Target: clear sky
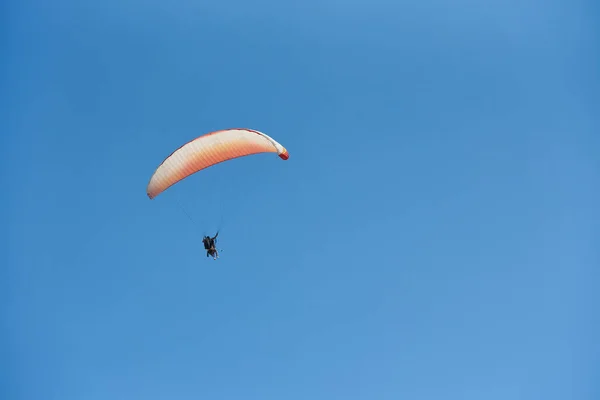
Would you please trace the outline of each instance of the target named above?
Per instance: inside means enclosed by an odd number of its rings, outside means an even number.
[[[5,231],[2,276],[2,341],[0,397],[7,400],[186,399],[329,400],[418,400],[599,399],[600,354],[592,339],[599,336],[597,313],[599,164],[599,5],[576,0],[442,1],[242,1],[8,0],[2,8],[2,135]],[[161,160],[185,142],[211,130],[244,126],[269,134],[289,149],[290,159],[284,162],[272,154],[237,159],[194,175],[151,201],[145,194],[147,182]],[[221,259],[206,258],[200,235],[220,230]]]

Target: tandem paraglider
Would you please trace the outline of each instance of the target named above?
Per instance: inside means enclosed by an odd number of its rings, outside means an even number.
[[[218,231],[214,237],[206,236],[204,236],[203,241],[204,246],[207,251],[206,257],[212,256],[215,261],[219,256],[218,251],[216,248],[216,239],[218,235]]]
[[[149,199],[153,199],[175,184],[204,169],[226,161],[255,154],[266,153],[274,153],[284,160],[288,160],[289,156],[287,149],[269,136],[256,130],[241,128],[221,130],[208,133],[186,143],[169,155],[158,167],[153,174],[147,186],[146,192]],[[206,236],[202,240],[208,256],[212,256],[216,260],[219,256],[216,244],[217,233],[214,237]]]

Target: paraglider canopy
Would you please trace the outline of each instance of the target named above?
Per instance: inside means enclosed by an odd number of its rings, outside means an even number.
[[[161,163],[152,176],[147,187],[147,195],[151,200],[174,184],[201,170],[222,162],[236,158],[261,153],[276,153],[282,160],[287,160],[289,155],[286,149],[276,141],[264,133],[254,130],[241,128],[221,130],[203,135],[185,144],[176,150]]]

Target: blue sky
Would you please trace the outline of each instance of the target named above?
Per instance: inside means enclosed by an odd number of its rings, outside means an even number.
[[[4,181],[8,191],[1,201],[7,228],[7,262],[3,271],[1,397],[7,399],[347,399],[545,399],[590,399],[598,396],[599,350],[591,340],[600,333],[591,312],[600,299],[596,293],[599,179],[598,78],[598,7],[589,2],[567,1],[369,1],[242,2],[72,1],[9,1],[4,4],[2,57]],[[271,155],[251,156],[205,170],[150,201],[144,192],[149,178],[162,159],[185,142],[211,130],[244,126],[270,134],[290,150],[286,163]],[[199,237],[220,228],[221,260],[206,259]]]

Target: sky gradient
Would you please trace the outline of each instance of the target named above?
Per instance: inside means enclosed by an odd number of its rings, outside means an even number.
[[[103,2],[11,0],[3,4],[1,58],[3,180],[8,191],[1,201],[6,229],[3,286],[0,398],[10,400],[132,399],[417,400],[598,399],[600,394],[598,295],[599,107],[599,6],[585,1],[384,1],[224,2],[109,0]],[[242,126],[267,133],[289,150],[289,161],[270,154],[233,160],[190,177],[153,200],[146,198],[146,184],[159,163],[181,144],[210,131]],[[200,238],[219,229],[220,260],[206,258]]]

